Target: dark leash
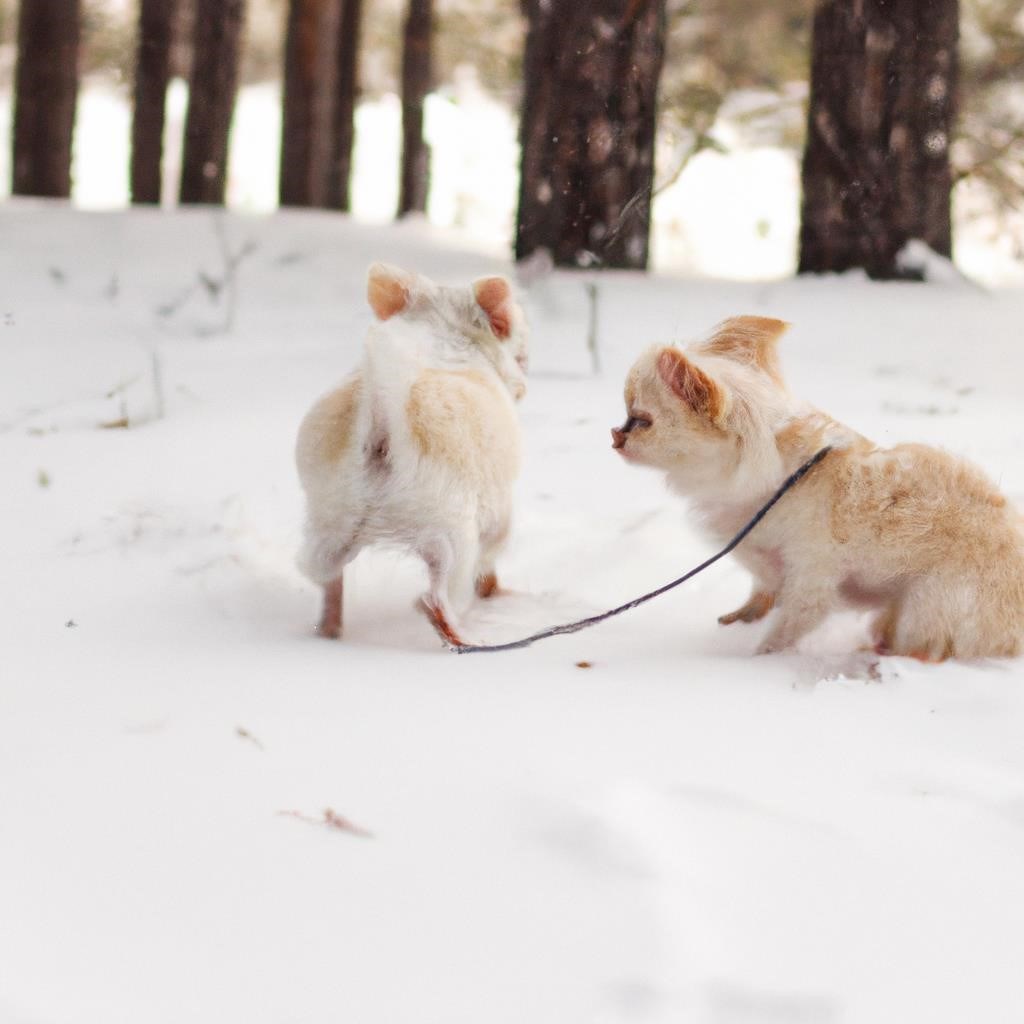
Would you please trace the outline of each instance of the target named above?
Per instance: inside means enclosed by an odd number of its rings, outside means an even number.
[[[449,649],[459,654],[481,652],[494,652],[525,648],[537,641],[560,635],[575,633],[632,609],[651,600],[691,579],[734,550],[756,527],[778,501],[821,461],[832,449],[830,445],[820,450],[791,474],[745,526],[718,552],[680,577],[652,591],[608,611],[576,621],[547,628],[523,639],[494,645],[448,645]]]

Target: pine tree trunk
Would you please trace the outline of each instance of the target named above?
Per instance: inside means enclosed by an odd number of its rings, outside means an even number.
[[[363,6],[363,0],[341,0],[341,9],[337,24],[336,71],[334,85],[333,127],[331,132],[332,148],[328,172],[327,206],[346,212],[350,209],[350,184],[355,131],[354,126],[355,109],[359,91],[359,55]]]
[[[166,94],[169,78],[170,56],[175,0],[141,0],[139,16],[132,129],[131,180],[131,201],[136,204],[159,204],[161,199],[162,176],[161,169]]]
[[[330,157],[330,134],[328,101],[330,100],[333,50],[331,45],[336,32],[337,3],[333,0],[290,0],[286,38],[279,199],[281,206],[324,206]]]
[[[424,101],[432,86],[432,0],[410,0],[404,31],[402,70],[402,151],[398,217],[413,213],[426,211],[429,186],[429,149],[423,137],[423,117]]]
[[[943,256],[951,254],[949,145],[953,129],[957,76],[958,0],[826,0],[815,16],[808,133],[803,165],[803,198],[799,271],[817,273],[862,268],[874,279],[907,276],[897,265],[896,255],[910,239],[921,239]]]
[[[186,125],[180,195],[181,203],[224,204],[229,131],[236,97],[240,44],[246,0],[197,0],[193,60]]]
[[[70,197],[72,143],[77,99],[80,32],[80,0],[22,0],[19,19],[13,138],[13,173],[12,190],[13,194],[65,198]]]
[[[517,259],[527,258],[538,249],[548,249],[557,265],[645,269],[648,260],[650,214],[653,184],[656,96],[664,56],[665,1],[657,0],[523,0],[529,23],[524,71],[526,85],[521,123],[521,175],[515,251]]]

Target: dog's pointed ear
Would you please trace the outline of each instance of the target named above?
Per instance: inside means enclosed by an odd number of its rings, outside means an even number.
[[[473,285],[474,298],[487,317],[493,332],[498,339],[505,340],[512,334],[512,294],[511,287],[505,278],[496,276],[478,280]]]
[[[791,325],[786,321],[766,317],[743,315],[727,319],[718,324],[709,337],[697,345],[695,350],[728,358],[755,366],[764,372],[781,386],[783,382],[777,350],[777,341]]]
[[[411,275],[396,267],[381,263],[373,263],[368,270],[367,295],[368,301],[378,319],[384,321],[401,312],[407,307],[410,297]]]
[[[726,396],[721,387],[710,377],[687,359],[680,350],[672,348],[664,348],[657,359],[658,374],[664,384],[681,400],[696,412],[718,426],[722,426],[727,410]]]

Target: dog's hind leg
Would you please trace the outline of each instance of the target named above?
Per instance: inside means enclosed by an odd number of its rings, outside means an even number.
[[[428,567],[429,588],[420,603],[435,629],[444,641],[455,647],[464,643],[455,626],[456,614],[464,610],[472,599],[474,579],[479,552],[479,542],[474,524],[467,522],[459,528],[433,538],[422,546],[420,553]]]
[[[343,620],[343,574],[325,585],[323,589],[323,604],[321,618],[316,628],[317,635],[329,638],[339,638],[342,632]]]
[[[500,592],[495,563],[497,555],[505,545],[509,532],[509,516],[507,515],[494,529],[485,533],[480,540],[480,552],[475,571],[475,591],[478,597],[486,599]]]
[[[316,629],[316,634],[329,638],[341,637],[343,621],[343,568],[358,554],[357,529],[345,532],[349,534],[348,539],[340,540],[338,531],[329,530],[318,531],[309,525],[305,544],[299,562],[301,570],[315,582],[320,583],[323,589],[323,601],[321,617]]]

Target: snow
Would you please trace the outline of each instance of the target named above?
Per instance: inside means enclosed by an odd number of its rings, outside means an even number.
[[[253,217],[198,211],[83,212],[24,200],[0,205],[0,530],[0,1020],[5,1024],[357,1021],[361,1024],[891,1024],[1019,1021],[1024,937],[1024,695],[1020,663],[922,665],[850,654],[865,637],[861,619],[841,616],[789,656],[752,657],[762,627],[715,624],[747,595],[745,574],[728,560],[663,598],[592,630],[504,655],[451,655],[412,606],[425,581],[417,561],[375,551],[359,556],[348,578],[345,641],[313,637],[319,595],[294,569],[302,507],[290,453],[301,414],[354,364],[369,317],[363,296],[365,266],[376,258],[456,281],[511,268],[422,224],[375,227],[309,211]],[[730,313],[762,313],[794,321],[782,351],[793,388],[875,439],[932,441],[977,459],[1018,502],[1024,494],[1020,392],[1024,291],[985,291],[954,278],[939,284],[872,284],[861,276],[764,282],[556,273],[538,278],[524,297],[533,325],[530,392],[522,404],[526,456],[514,542],[498,568],[511,593],[475,610],[466,628],[475,639],[502,640],[625,600],[678,574],[711,553],[656,475],[625,465],[611,452],[608,427],[622,421],[621,378],[645,344],[690,338]],[[602,377],[590,375],[585,282],[599,281]],[[224,275],[224,254],[250,245],[238,268],[233,325],[209,287]],[[329,807],[371,837],[315,824]]]

